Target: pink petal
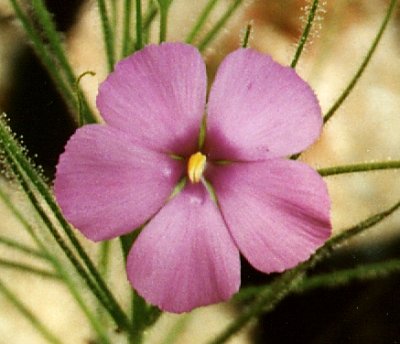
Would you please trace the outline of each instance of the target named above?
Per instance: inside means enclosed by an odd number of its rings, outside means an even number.
[[[189,45],[178,43],[165,43],[160,45],[150,45],[118,63],[115,69],[100,86],[99,93],[97,97],[97,106],[105,121],[110,125],[127,132],[131,136],[140,141],[143,145],[159,151],[178,154],[189,154],[196,146],[201,122],[204,111],[207,84],[205,66],[197,49]]]
[[[144,229],[134,244],[128,257],[127,265],[128,277],[133,287],[149,302],[158,306],[163,310],[177,313],[189,311],[196,307],[211,304],[229,299],[239,289],[240,279],[240,266],[239,253],[233,242],[217,207],[201,184],[190,184],[161,210]]]
[[[206,146],[211,158],[217,159],[240,160],[248,161],[264,159],[268,157],[281,157],[302,151],[315,141],[320,134],[322,123],[321,111],[318,101],[310,87],[291,68],[282,66],[274,61],[268,56],[250,49],[239,49],[227,56],[220,66],[209,96],[207,127]]]
[[[115,237],[131,231],[143,223],[159,210],[169,196],[183,171],[183,167],[178,161],[174,160],[163,154],[146,149],[132,141],[127,134],[108,126],[98,125],[87,125],[77,130],[68,143],[57,167],[54,189],[57,200],[66,218],[80,230],[87,237],[96,241]]]
[[[326,185],[320,176],[314,170],[302,163],[278,158],[263,162],[235,163],[214,168],[210,173],[210,180],[214,186],[223,216],[234,239],[241,252],[255,268],[266,273],[279,272],[291,268],[308,259],[311,254],[326,241],[330,234],[331,228],[329,216],[330,203]]]

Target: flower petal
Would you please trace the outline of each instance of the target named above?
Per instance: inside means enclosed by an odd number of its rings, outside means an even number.
[[[118,63],[115,69],[100,86],[97,98],[97,106],[104,120],[110,125],[127,132],[145,146],[159,151],[178,154],[188,154],[196,147],[202,118],[204,111],[207,84],[205,66],[197,49],[189,45],[178,43],[166,43],[159,45],[150,45]]]
[[[281,157],[302,151],[315,141],[320,134],[322,123],[321,111],[318,101],[310,87],[291,68],[282,66],[274,61],[268,56],[251,49],[239,49],[227,56],[219,68],[209,96],[206,145],[210,158],[247,161],[262,160],[268,157]]]
[[[158,306],[163,310],[177,313],[189,311],[196,307],[211,304],[229,299],[239,289],[240,281],[240,264],[239,253],[233,242],[217,207],[201,184],[190,184],[164,207],[160,211],[144,229],[134,244],[128,257],[127,265],[128,277],[133,287],[149,302]]]
[[[87,237],[96,241],[115,237],[131,231],[143,223],[161,208],[171,193],[183,171],[181,163],[163,154],[146,149],[134,143],[127,134],[111,127],[102,125],[87,125],[77,130],[68,143],[58,163],[54,188],[55,194],[65,216],[73,224]]]
[[[330,234],[331,227],[329,218],[330,202],[326,186],[322,178],[313,170],[303,163],[277,158],[263,162],[235,163],[220,167],[215,167],[210,173],[209,178],[215,189],[223,216],[234,239],[241,252],[255,268],[266,273],[279,272],[293,267],[305,260],[319,247],[326,241]]]

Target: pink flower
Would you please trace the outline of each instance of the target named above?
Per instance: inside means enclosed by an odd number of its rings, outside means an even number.
[[[179,43],[167,43],[160,45],[151,45],[123,60],[100,86],[96,104],[106,124],[87,125],[77,130],[68,143],[58,165],[54,188],[57,199],[67,219],[91,240],[98,241],[118,237],[149,221],[131,249],[127,262],[127,272],[130,283],[146,300],[166,311],[180,312],[229,299],[240,287],[240,267],[239,252],[257,269],[266,273],[284,271],[307,259],[330,235],[329,207],[330,203],[325,183],[316,172],[301,162],[289,160],[284,157],[304,150],[318,138],[322,127],[321,110],[313,91],[291,68],[280,66],[269,57],[251,49],[239,49],[227,56],[220,66],[209,95],[204,146],[199,148],[199,134],[205,109],[207,83],[205,66],[199,53],[194,47]],[[186,184],[178,194],[170,195],[181,179],[186,177]]]

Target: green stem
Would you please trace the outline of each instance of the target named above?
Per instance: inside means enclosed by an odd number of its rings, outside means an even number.
[[[53,279],[57,279],[58,281],[61,277],[53,272],[38,268],[37,268],[33,266],[9,260],[0,258],[0,266],[10,268],[24,272],[26,272],[38,275],[38,276]]]
[[[84,76],[89,75],[94,76],[96,72],[91,71],[87,71],[79,75],[75,83],[75,92],[77,97],[78,111],[78,126],[80,127],[87,123],[85,122],[86,120],[83,110],[85,106],[84,104],[84,100],[82,92],[80,92],[80,88],[79,85],[81,80]]]
[[[100,251],[99,270],[102,276],[106,276],[108,271],[109,264],[110,250],[111,245],[111,241],[108,240],[101,243]]]
[[[105,307],[116,322],[121,328],[130,329],[129,321],[111,293],[91,260],[75,236],[72,228],[64,218],[53,198],[51,193],[46,184],[26,157],[16,141],[14,139],[3,119],[0,120],[0,141],[9,165],[15,175],[20,183],[35,209],[41,216],[50,231],[73,265],[88,284],[94,294]],[[96,283],[94,283],[90,277],[60,236],[52,221],[47,215],[40,202],[36,197],[37,190],[61,226],[80,257],[93,277]],[[33,190],[30,185],[34,188]]]
[[[192,29],[188,35],[185,40],[186,43],[191,44],[192,44],[194,39],[199,32],[203,27],[208,17],[212,10],[219,0],[209,0],[208,2],[201,13]]]
[[[312,26],[319,3],[319,1],[318,0],[314,0],[311,7],[307,18],[307,22],[305,26],[302,34],[299,41],[298,46],[296,50],[295,55],[291,63],[291,68],[295,68],[301,55],[308,38],[311,31]]]
[[[132,326],[132,330],[130,333],[130,342],[139,344],[142,343],[143,339],[144,321],[147,317],[146,310],[146,304],[142,298],[132,288],[131,293],[131,310]],[[140,232],[140,227],[134,231],[126,235],[120,237],[120,241],[125,263],[133,243],[136,239]]]
[[[110,0],[111,16],[110,25],[112,29],[112,33],[113,37],[116,37],[117,33],[117,23],[118,17],[117,19],[118,14],[117,13],[117,1],[113,0],[111,2]]]
[[[132,289],[131,296],[132,325],[132,330],[130,334],[130,339],[132,343],[141,343],[143,339],[144,330],[153,324],[157,320],[161,313],[161,312],[157,307],[149,305],[146,302],[136,291]],[[144,225],[135,230],[131,233],[120,237],[120,241],[122,250],[124,256],[124,260],[126,261],[130,250],[134,242],[140,233],[144,226]]]
[[[51,16],[46,7],[43,0],[32,0],[32,7],[34,11],[36,17],[39,23],[43,29],[46,36],[49,41],[51,49],[53,50],[60,64],[60,66],[65,73],[68,79],[71,84],[75,83],[75,76],[73,71],[65,55],[64,49],[62,46],[60,38],[53,21]]]
[[[321,168],[317,170],[320,175],[324,177],[329,176],[347,173],[364,172],[378,170],[396,169],[400,168],[400,161],[383,161],[381,162],[363,163],[347,165],[324,168]]]
[[[251,34],[252,26],[251,24],[248,24],[246,27],[245,33],[243,38],[242,47],[243,48],[247,48],[249,40]]]
[[[123,26],[122,47],[122,56],[123,58],[129,55],[129,49],[131,41],[131,20],[132,4],[132,0],[125,0],[124,3],[124,9]],[[137,0],[135,1],[139,1],[141,0]]]
[[[57,344],[62,344],[62,341],[55,336],[32,312],[26,307],[10,289],[6,287],[4,283],[0,279],[0,293],[2,293],[17,309],[31,324],[41,335],[48,343]]]
[[[42,252],[24,245],[18,242],[8,238],[1,236],[0,237],[0,243],[9,247],[17,250],[24,253],[27,253],[28,255],[43,259],[47,259],[48,257]]]
[[[385,14],[383,21],[373,42],[368,52],[356,73],[350,81],[345,89],[336,101],[332,106],[327,112],[324,117],[324,124],[330,119],[345,100],[348,96],[365,70],[373,55],[379,43],[388,24],[390,18],[394,10],[397,0],[391,0],[391,1]]]
[[[73,93],[64,80],[60,71],[54,63],[52,56],[50,56],[46,46],[42,41],[40,35],[33,27],[27,16],[24,13],[16,0],[10,0],[10,3],[17,17],[21,23],[26,33],[32,44],[34,51],[48,71],[60,93],[63,96],[70,108],[75,109],[77,107],[75,98]]]
[[[143,35],[142,33],[144,43],[148,43],[149,41],[149,35],[150,27],[152,23],[156,17],[158,12],[158,8],[154,2],[152,0],[144,16],[143,23],[143,30],[142,28]],[[136,47],[136,42],[135,45]]]
[[[32,0],[32,6],[35,11],[37,21],[43,29],[45,36],[49,43],[43,43],[43,33],[39,31],[31,22],[22,9],[17,0],[9,0],[15,12],[16,16],[20,21],[28,37],[32,43],[35,52],[48,71],[60,93],[72,110],[77,110],[78,106],[77,102],[74,96],[75,77],[73,71],[66,58],[60,39],[50,15],[47,10],[42,0]],[[82,99],[84,115],[87,123],[92,123],[98,121],[91,110],[81,90],[79,89]],[[65,80],[61,72],[63,72],[68,81]],[[54,60],[58,60],[59,66]],[[47,49],[49,45],[51,49]]]
[[[186,331],[187,326],[191,319],[192,314],[188,314],[182,315],[176,322],[173,327],[169,330],[160,343],[161,344],[171,344],[178,343],[178,340],[182,334],[186,332],[185,329]]]
[[[323,287],[332,287],[330,288],[347,285],[355,281],[362,281],[373,280],[386,277],[396,273],[400,273],[400,258],[378,263],[371,263],[358,266],[354,268],[346,269],[324,274],[309,277],[300,284],[295,291],[297,293],[301,293]]]
[[[311,269],[315,264],[331,254],[338,246],[346,242],[351,238],[361,233],[387,218],[390,215],[400,208],[400,202],[397,202],[394,206],[384,211],[374,215],[354,226],[346,230],[330,240],[312,256],[309,260],[286,272],[277,277],[272,283],[261,290],[254,302],[244,311],[219,335],[210,343],[216,344],[223,343],[246,325],[251,320],[264,313],[272,311],[276,305],[299,286],[307,270]]]
[[[216,22],[214,26],[203,39],[198,45],[198,49],[201,51],[205,51],[204,50],[211,41],[215,38],[218,33],[223,27],[230,17],[231,17],[242,2],[244,0],[235,0],[231,5],[225,12],[223,16]]]
[[[136,45],[135,49],[138,50],[142,49],[143,47],[143,34],[142,11],[142,5],[141,0],[136,0]]]
[[[400,259],[394,259],[392,260],[376,263],[371,263],[362,265],[352,268],[340,270],[309,277],[303,279],[293,291],[296,293],[303,293],[318,288],[337,287],[350,284],[355,281],[362,281],[373,280],[389,276],[395,273],[400,273]],[[253,287],[248,287],[241,290],[233,299],[237,302],[248,302],[258,295],[262,290],[266,288],[265,286],[257,286]]]
[[[168,13],[170,5],[170,1],[169,0],[165,0],[163,1],[159,1],[160,3],[160,26],[159,39],[159,43],[166,41],[167,35],[168,14]]]
[[[37,17],[39,23],[42,27],[52,49],[60,64],[61,69],[63,70],[66,76],[69,83],[70,87],[74,86],[76,82],[76,78],[72,68],[68,61],[58,33],[55,25],[50,14],[47,9],[45,4],[43,0],[32,0],[32,6],[34,10]],[[85,119],[88,123],[97,121],[96,120],[93,114],[90,110],[89,106],[80,88],[77,89],[80,94],[82,104],[82,108],[84,113]]]
[[[151,23],[153,22],[156,17],[158,12],[158,8],[154,2],[152,1],[149,5],[148,9],[144,15],[142,27],[142,45],[144,46],[145,43],[148,42],[149,31]],[[138,46],[138,45],[135,38],[132,43],[130,49],[130,51],[136,51]]]
[[[59,261],[53,254],[55,248],[51,248],[51,252],[44,246],[36,234],[33,228],[4,193],[0,188],[0,197],[13,214],[20,222],[39,248],[52,264],[56,272],[65,283],[67,286],[73,297],[89,321],[103,343],[108,343],[107,336],[103,329],[84,301],[80,294],[80,292],[75,283]]]
[[[98,7],[102,26],[103,36],[106,53],[108,69],[110,73],[114,68],[115,61],[114,42],[113,32],[110,23],[108,16],[106,7],[105,0],[97,0]]]

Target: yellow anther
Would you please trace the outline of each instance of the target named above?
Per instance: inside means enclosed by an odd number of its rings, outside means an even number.
[[[196,153],[191,155],[188,161],[187,169],[187,173],[189,178],[192,183],[198,183],[201,179],[203,173],[206,166],[206,156],[201,153],[202,152],[198,152]]]

